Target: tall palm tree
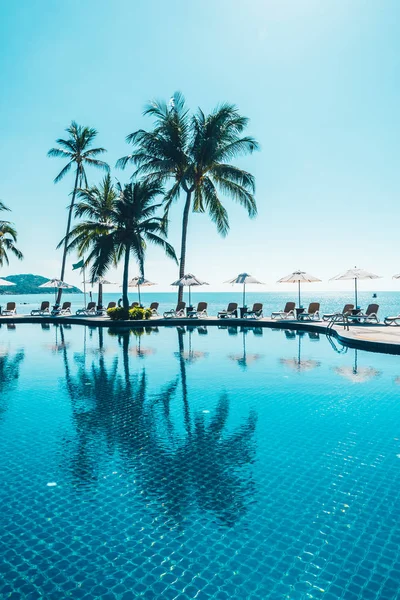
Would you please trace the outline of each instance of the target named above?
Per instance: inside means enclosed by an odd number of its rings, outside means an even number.
[[[75,200],[78,188],[88,187],[87,177],[85,170],[85,166],[92,166],[109,171],[109,166],[104,162],[95,158],[99,155],[107,151],[103,148],[91,148],[97,133],[95,129],[79,125],[73,120],[70,126],[65,130],[68,134],[68,138],[64,139],[60,138],[55,141],[60,146],[49,150],[48,155],[50,157],[64,158],[68,161],[66,165],[54,179],[54,183],[61,181],[74,165],[75,167],[75,178],[71,201],[69,208],[61,271],[60,280],[64,281],[67,251],[67,241],[71,226],[72,217]],[[56,303],[60,303],[63,289],[59,288]]]
[[[167,180],[172,179],[174,183],[165,196],[165,212],[167,217],[171,205],[183,191],[185,199],[182,221],[181,246],[179,268],[179,278],[185,274],[188,221],[190,212],[207,212],[222,236],[228,235],[229,227],[228,213],[222,202],[221,194],[229,197],[243,206],[251,218],[257,215],[257,209],[254,196],[255,182],[253,175],[231,164],[231,161],[242,155],[251,153],[258,148],[258,144],[253,137],[242,135],[248,124],[248,119],[240,115],[237,108],[230,104],[222,104],[207,116],[200,110],[191,117],[185,106],[184,97],[179,93],[175,93],[169,104],[154,101],[143,113],[153,117],[155,121],[153,131],[139,130],[127,136],[127,142],[132,144],[134,148],[133,153],[118,160],[117,167],[124,168],[130,163],[134,163],[137,168],[135,175],[144,175],[146,179],[164,184]],[[179,286],[178,299],[182,300],[183,288]]]
[[[17,232],[15,228],[11,222],[6,220],[0,220],[0,264],[1,268],[4,264],[8,265],[9,261],[8,252],[11,252],[17,259],[22,260],[23,258],[23,253],[14,245],[17,241]],[[5,204],[0,201],[0,211],[11,211]]]
[[[162,247],[168,256],[177,261],[174,249],[166,240],[164,234],[164,220],[154,215],[160,204],[154,204],[154,198],[163,193],[163,189],[158,182],[142,181],[136,181],[128,184],[123,187],[118,183],[119,196],[111,200],[111,192],[106,196],[99,197],[92,193],[79,192],[82,201],[77,204],[77,215],[89,217],[75,226],[68,236],[67,245],[67,251],[76,248],[81,256],[86,252],[86,263],[91,265],[91,275],[92,279],[103,276],[112,264],[116,265],[122,258],[124,259],[123,282],[123,305],[126,310],[129,306],[128,293],[129,265],[131,254],[135,257],[139,265],[140,275],[144,278],[144,263],[147,244],[152,243]]]

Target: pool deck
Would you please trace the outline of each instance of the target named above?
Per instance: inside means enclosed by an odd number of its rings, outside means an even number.
[[[260,327],[299,330],[319,333],[333,336],[341,343],[348,346],[375,352],[395,354],[400,354],[400,327],[377,324],[358,325],[354,324],[350,325],[348,329],[338,323],[330,327],[326,321],[312,321],[302,322],[295,320],[273,320],[269,317],[256,320],[235,318],[231,319],[218,319],[212,316],[198,319],[186,318],[165,319],[161,317],[154,317],[147,321],[112,321],[107,317],[70,315],[58,317],[46,316],[15,315],[13,316],[0,316],[0,324],[46,323],[87,325],[109,327],[141,327],[146,326],[150,327],[169,326],[213,326]]]

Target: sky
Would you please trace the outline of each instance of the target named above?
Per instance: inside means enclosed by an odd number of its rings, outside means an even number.
[[[206,0],[134,0],[70,0],[61,3],[48,0],[0,0],[1,17],[0,24],[0,199],[9,206],[19,234],[18,245],[26,257],[22,263],[14,260],[0,274],[33,273],[51,277],[60,276],[61,251],[55,249],[65,232],[69,194],[73,185],[72,173],[56,186],[52,181],[65,163],[45,156],[72,120],[98,129],[97,144],[108,149],[105,158],[113,168],[118,158],[129,153],[125,135],[152,123],[142,112],[147,102],[154,98],[168,100],[176,89],[183,93],[191,110],[201,107],[206,113],[222,102],[234,103],[250,120],[248,132],[260,142],[261,151],[237,161],[239,166],[252,172],[256,179],[257,218],[251,221],[241,207],[226,199],[231,229],[224,240],[206,215],[190,215],[186,270],[211,283],[209,291],[227,291],[224,281],[245,270],[265,283],[264,292],[292,290],[291,284],[276,284],[278,279],[299,268],[323,279],[323,284],[310,284],[310,289],[347,289],[347,282],[328,282],[332,276],[356,265],[382,275],[382,279],[361,284],[363,289],[399,290],[400,282],[391,277],[400,271],[399,242],[400,39],[398,35],[400,4],[397,0]],[[146,278],[158,283],[160,291],[173,291],[169,284],[177,278],[177,266],[156,248],[149,248],[146,261]],[[179,254],[180,228],[183,203],[181,199],[172,210],[169,238]],[[80,284],[79,272],[70,269],[77,256],[68,257],[66,282]],[[113,170],[112,175],[127,183],[133,170]],[[89,183],[98,183],[104,174],[88,168]],[[111,280],[120,283],[122,269],[108,273]],[[138,272],[132,259],[131,276]]]

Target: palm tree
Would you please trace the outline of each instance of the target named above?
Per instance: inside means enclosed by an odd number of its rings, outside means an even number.
[[[59,147],[49,149],[48,156],[67,159],[67,163],[54,180],[54,184],[60,182],[68,172],[75,166],[75,179],[69,211],[68,215],[67,224],[60,279],[64,281],[67,251],[67,241],[71,226],[72,215],[78,188],[88,187],[87,177],[85,170],[85,166],[92,166],[109,171],[109,166],[104,162],[95,158],[99,155],[107,151],[103,148],[91,148],[97,132],[94,128],[84,127],[79,125],[73,120],[70,126],[65,130],[70,136],[66,139],[57,139],[56,142]],[[56,303],[60,303],[63,289],[59,288]]]
[[[185,274],[188,220],[190,212],[207,212],[222,236],[226,236],[229,230],[228,213],[221,200],[221,194],[229,197],[243,206],[251,218],[258,214],[254,196],[255,182],[253,175],[231,164],[231,161],[242,155],[251,153],[258,148],[258,144],[254,138],[242,135],[248,124],[248,119],[240,115],[237,108],[230,104],[223,104],[206,116],[200,109],[191,118],[185,106],[184,96],[177,92],[168,104],[161,102],[154,102],[147,107],[144,114],[152,116],[155,120],[153,131],[139,130],[127,136],[127,142],[132,144],[134,149],[133,153],[120,159],[117,163],[118,167],[125,168],[129,162],[138,166],[135,175],[144,175],[146,179],[164,184],[168,179],[173,179],[173,184],[164,197],[166,217],[171,205],[179,196],[182,190],[185,195],[185,201],[182,220],[181,245],[179,268],[179,278]],[[183,288],[179,286],[178,299],[182,300]]]
[[[76,225],[69,235],[67,242],[67,251],[76,248],[80,256],[87,252],[86,263],[92,265],[91,272],[92,279],[103,276],[112,264],[116,265],[124,257],[123,286],[123,305],[126,310],[129,306],[128,293],[129,265],[131,255],[135,256],[139,266],[140,274],[144,278],[144,261],[147,244],[152,243],[162,247],[168,256],[177,261],[174,249],[166,240],[164,234],[164,220],[153,215],[161,205],[153,203],[155,197],[163,193],[163,189],[158,182],[142,181],[136,181],[128,184],[123,187],[118,183],[119,196],[113,198],[111,191],[104,195],[105,186],[102,187],[103,194],[97,195],[93,193],[79,192],[82,201],[77,206],[76,211],[79,216],[87,216],[88,219]]]
[[[11,222],[4,220],[0,220],[0,266],[2,267],[4,264],[9,265],[9,261],[8,252],[11,252],[17,259],[22,260],[23,258],[23,253],[14,245],[17,241],[17,232],[15,228]],[[0,211],[10,211],[10,209],[0,201]]]

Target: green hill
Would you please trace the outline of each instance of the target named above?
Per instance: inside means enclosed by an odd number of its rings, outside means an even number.
[[[48,279],[39,275],[27,274],[21,274],[19,275],[12,275],[2,278],[16,284],[13,286],[0,287],[0,295],[38,294],[42,295],[45,294],[55,294],[54,288],[38,288],[42,284],[49,280]],[[80,288],[73,287],[72,289],[63,289],[63,294],[74,293],[81,293]]]

